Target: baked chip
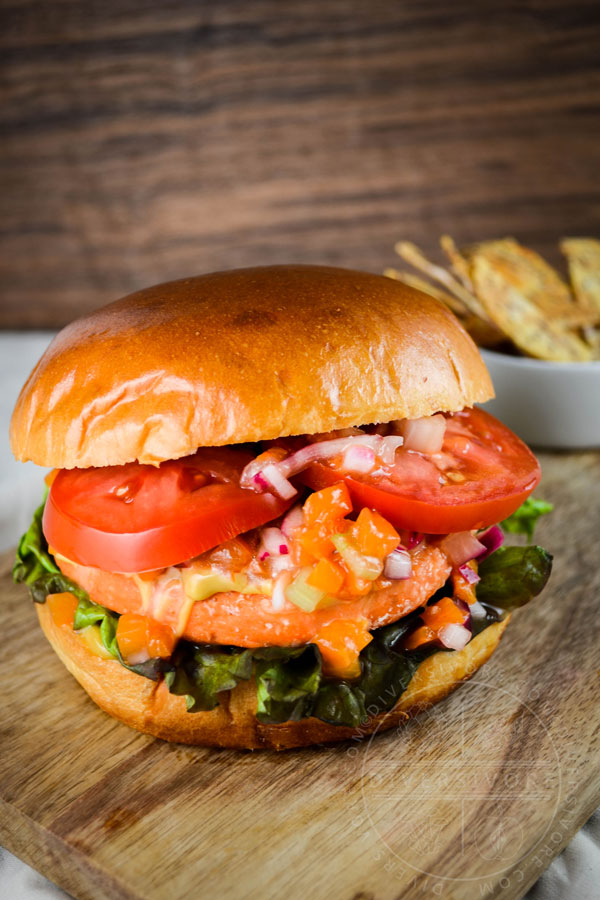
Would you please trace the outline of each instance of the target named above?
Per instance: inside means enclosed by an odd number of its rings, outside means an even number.
[[[538,299],[538,294],[529,282],[530,294],[523,290],[520,278],[514,278],[511,267],[502,264],[502,254],[475,251],[471,257],[471,275],[476,292],[493,322],[519,349],[529,356],[551,361],[588,361],[593,357],[591,348],[558,320],[552,317],[532,298],[531,293]],[[506,242],[491,242],[497,244]]]
[[[494,347],[508,341],[527,356],[550,361],[586,361],[600,358],[600,241],[590,238],[564,239],[560,247],[567,257],[574,294],[560,276],[538,253],[523,246],[513,238],[485,241],[459,250],[450,235],[442,235],[440,244],[450,263],[451,271],[428,260],[416,245],[406,241],[395,244],[396,253],[416,269],[435,281],[435,285],[413,273],[388,269],[385,274],[433,296],[445,303],[457,316],[479,346]]]
[[[485,309],[474,294],[468,290],[445,269],[429,261],[415,244],[401,240],[395,246],[396,253],[407,262],[436,281],[442,284],[458,298],[470,312],[485,321],[489,321]]]
[[[475,293],[470,275],[468,262],[458,249],[452,237],[448,235],[443,235],[440,239],[440,244],[442,249],[450,261],[452,269],[455,274],[461,281],[464,287],[472,293]]]
[[[580,308],[594,312],[600,317],[600,241],[592,238],[565,238],[560,245],[561,249],[567,259],[570,279],[574,295]]]
[[[461,317],[468,314],[468,308],[458,298],[425,280],[411,273],[403,271],[399,271],[393,268],[388,268],[384,270],[384,275],[430,295],[439,300],[449,307],[455,314]]]
[[[536,252],[521,245],[512,237],[499,240],[489,241],[466,248],[463,252],[471,264],[471,278],[472,267],[476,260],[483,258],[489,266],[495,269],[501,278],[529,300],[541,311],[551,317],[567,317],[576,310],[569,288],[554,269]],[[478,289],[475,284],[476,294],[483,300]]]

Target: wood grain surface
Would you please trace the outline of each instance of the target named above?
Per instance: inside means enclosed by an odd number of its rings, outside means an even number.
[[[98,710],[60,664],[43,639],[25,589],[9,581],[10,556],[4,556],[0,583],[3,635],[0,669],[2,700],[0,783],[0,842],[80,899],[173,900],[192,897],[239,898],[287,897],[320,900],[387,900],[430,896],[466,900],[482,897],[520,898],[600,802],[600,758],[598,693],[599,637],[597,606],[600,584],[597,551],[600,522],[600,454],[542,455],[544,478],[538,493],[556,502],[556,512],[540,523],[538,540],[555,554],[555,569],[546,593],[516,615],[491,662],[451,697],[398,732],[388,732],[368,741],[282,753],[219,751],[170,745],[130,731]]]
[[[334,263],[376,271],[394,263],[393,244],[400,238],[415,240],[431,251],[445,230],[462,242],[514,234],[556,260],[559,236],[599,233],[598,149],[600,138],[600,15],[597,0],[529,0],[511,4],[501,0],[333,0],[204,0],[85,0],[0,0],[1,134],[0,150],[0,327],[55,326],[128,292],[170,278],[241,265],[286,262]]]

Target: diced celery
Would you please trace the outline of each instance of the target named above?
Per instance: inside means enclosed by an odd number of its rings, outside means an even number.
[[[322,591],[308,584],[306,580],[312,571],[312,567],[308,566],[301,569],[291,583],[285,588],[285,592],[287,599],[306,612],[312,612],[317,609],[328,606],[337,601]]]
[[[362,555],[352,540],[346,534],[336,534],[331,539],[338,552],[344,561],[356,577],[370,581],[374,581],[381,573],[383,568],[383,563],[374,557]]]
[[[247,585],[247,577],[238,573],[232,577],[222,573],[215,572],[203,573],[193,572],[184,574],[184,589],[187,596],[195,602],[204,600],[217,593],[231,591],[243,592]]]

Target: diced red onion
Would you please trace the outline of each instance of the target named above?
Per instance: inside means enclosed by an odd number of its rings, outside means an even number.
[[[291,483],[282,473],[278,465],[274,463],[268,463],[259,474],[265,479],[277,494],[283,499],[289,499],[297,494],[297,490]]]
[[[381,438],[378,448],[375,452],[386,465],[394,465],[396,450],[404,444],[404,438],[399,435],[388,435]]]
[[[406,449],[431,454],[440,452],[443,444],[446,426],[446,418],[439,413],[432,416],[413,419],[406,419],[400,424],[400,429],[405,440],[404,445]]]
[[[467,628],[471,629],[471,606],[465,601],[460,598],[453,598],[453,601],[457,607],[463,614],[463,620],[462,625]]]
[[[358,435],[314,443],[306,446],[276,464],[279,469],[285,477],[289,477],[299,472],[314,462],[342,454],[352,446],[361,446],[371,448],[377,457],[385,454],[390,459],[390,449],[396,450],[403,442],[403,438],[396,436],[389,438],[376,435]]]
[[[440,547],[454,565],[459,567],[472,559],[476,558],[485,551],[486,547],[469,532],[465,531],[447,535],[440,543]]]
[[[345,450],[343,454],[342,465],[343,470],[358,473],[368,473],[376,466],[376,458],[374,450],[369,447],[358,445],[352,445]]]
[[[285,554],[283,555],[270,557],[269,563],[272,577],[275,577],[284,571],[288,571],[294,568],[294,563],[290,554]]]
[[[486,558],[503,544],[504,538],[503,532],[498,525],[492,526],[484,532],[478,535],[478,539],[485,548],[477,558],[481,561]]]
[[[417,532],[411,532],[407,540],[406,545],[407,549],[410,550],[414,549],[417,546],[424,540],[424,534]]]
[[[484,618],[487,616],[487,612],[483,605],[478,601],[470,605],[469,608],[472,617],[479,618]]]
[[[394,580],[403,580],[411,577],[412,573],[412,563],[410,555],[405,548],[399,546],[388,555],[385,560],[383,573],[385,577]]]
[[[444,626],[438,632],[438,636],[442,644],[449,649],[460,650],[464,648],[471,638],[471,633],[470,629],[462,625],[452,623]]]
[[[304,522],[304,514],[301,505],[296,505],[290,509],[284,517],[281,524],[281,530],[286,537],[287,538],[291,538],[293,531],[302,526]]]
[[[269,557],[270,557],[271,554],[267,551],[265,550],[264,552],[260,553],[259,558],[260,561],[263,561]]]
[[[264,490],[268,490],[270,486],[268,481],[264,478],[263,474],[259,470],[253,477],[253,481],[260,487]]]
[[[263,528],[261,534],[262,546],[269,555],[277,556],[289,553],[289,546],[287,541],[280,528],[272,526]]]
[[[458,567],[458,570],[465,580],[470,584],[477,584],[480,580],[480,576],[466,563]]]
[[[362,440],[362,436],[352,438],[342,438],[314,443],[306,446],[290,455],[279,463],[278,467],[283,474],[287,477],[296,474],[314,462],[341,454],[354,440]]]
[[[352,447],[367,447],[388,466],[394,463],[396,449],[403,444],[404,439],[400,436],[388,436],[359,434],[308,444],[280,461],[268,461],[263,465],[255,459],[245,467],[240,478],[241,487],[255,489],[274,489],[284,500],[298,493],[288,479],[315,462],[342,454]],[[264,487],[265,480],[270,487]]]
[[[289,571],[284,571],[279,575],[274,584],[272,594],[271,603],[273,611],[280,611],[285,607],[286,603],[285,589],[290,582],[293,574]]]
[[[130,665],[138,665],[143,663],[149,660],[150,656],[147,650],[143,649],[127,657],[127,663]]]

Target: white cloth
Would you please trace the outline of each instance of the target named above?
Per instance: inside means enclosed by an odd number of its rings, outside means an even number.
[[[33,332],[24,334],[16,332],[0,332],[0,548],[0,552],[16,544],[18,537],[28,526],[33,512],[40,502],[44,486],[43,478],[46,471],[30,462],[25,464],[17,462],[10,451],[8,432],[10,417],[22,385],[44,351],[53,336],[53,332]]]
[[[0,551],[16,545],[18,538],[28,525],[34,510],[39,504],[43,489],[43,470],[31,463],[26,464],[16,463],[10,451],[7,435],[12,409],[22,385],[52,337],[51,332],[0,332],[0,452]],[[600,809],[542,875],[526,896],[528,900],[600,900]],[[12,900],[54,900],[70,896],[4,849],[0,848],[0,897]]]

